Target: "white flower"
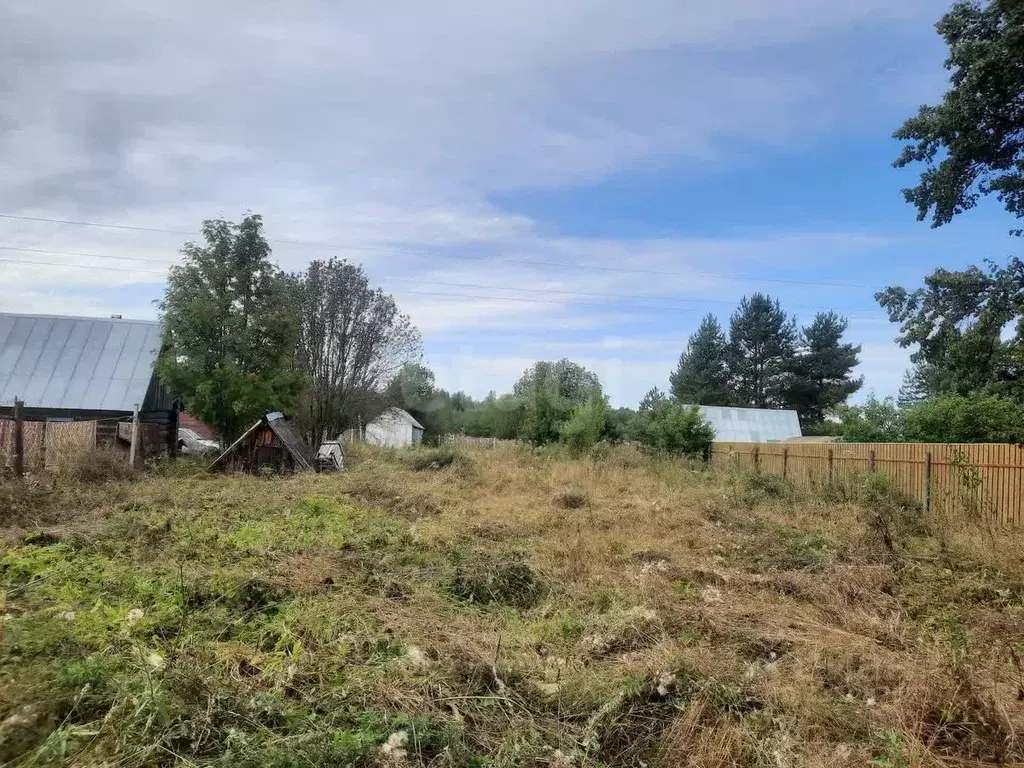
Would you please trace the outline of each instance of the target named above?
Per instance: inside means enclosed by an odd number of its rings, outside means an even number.
[[[134,623],[143,618],[144,614],[143,610],[139,608],[132,608],[127,614],[125,618],[125,622],[130,625]]]
[[[59,616],[62,619],[66,621],[74,621],[76,617],[76,613],[73,611],[65,611],[59,614]]]

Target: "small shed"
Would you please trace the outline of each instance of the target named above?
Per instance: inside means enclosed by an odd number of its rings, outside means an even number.
[[[397,407],[392,407],[387,409],[373,421],[367,424],[365,428],[365,442],[384,447],[406,447],[419,444],[423,441],[424,428],[418,421],[407,412]]]
[[[289,421],[280,412],[271,412],[258,421],[224,451],[209,467],[209,471],[228,470],[256,473],[265,469],[277,472],[287,472],[312,469],[315,461],[314,454]]]
[[[317,471],[338,471],[344,469],[344,455],[341,443],[340,441],[324,441],[318,448],[315,459],[315,463]]]

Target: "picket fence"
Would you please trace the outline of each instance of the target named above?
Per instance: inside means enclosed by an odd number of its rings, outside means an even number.
[[[982,520],[1006,526],[1021,526],[1024,510],[1024,446],[1008,444],[847,443],[715,443],[710,454],[714,466],[738,465],[777,475],[800,485],[814,486],[851,479],[872,472],[887,474],[898,489],[920,502],[926,511],[945,515],[949,519],[957,518]]]

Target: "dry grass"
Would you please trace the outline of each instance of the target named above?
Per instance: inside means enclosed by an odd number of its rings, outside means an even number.
[[[907,511],[876,490],[826,501],[783,484],[736,474],[712,474],[618,448],[600,459],[576,460],[511,446],[407,455],[356,448],[344,474],[273,479],[146,475],[132,482],[88,487],[54,524],[11,527],[3,535],[4,647],[0,670],[0,760],[75,764],[615,766],[972,766],[1024,761],[1021,655],[1024,648],[1024,571],[1020,535],[895,518]]]

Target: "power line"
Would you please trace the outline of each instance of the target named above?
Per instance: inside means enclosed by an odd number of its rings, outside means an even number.
[[[406,254],[436,258],[516,264],[526,266],[592,270],[620,273],[686,277],[702,277],[743,282],[785,284],[848,288],[865,288],[874,290],[878,286],[848,281],[818,280],[806,280],[747,276],[693,271],[689,272],[605,266],[601,264],[519,259],[503,257],[485,257],[398,248],[393,246],[385,248],[345,245],[332,243],[272,238],[267,238],[268,242],[341,251],[357,251],[388,254]],[[1,219],[18,220],[111,229],[191,236],[195,236],[199,233],[179,230],[71,220],[0,213]]]
[[[490,290],[513,291],[528,293],[554,294],[576,297],[660,302],[653,308],[671,308],[679,302],[695,302],[703,304],[726,304],[731,305],[736,302],[730,300],[693,297],[681,297],[661,296],[654,294],[628,294],[574,291],[545,288],[531,288],[482,284],[435,281],[412,278],[403,278],[388,276],[383,281],[408,282],[423,285]],[[169,267],[174,265],[153,259],[89,253],[56,251],[12,246],[0,245],[0,250],[7,250],[81,258],[110,259],[161,264]],[[54,262],[7,259],[0,259],[5,262],[29,265],[37,264],[46,266],[97,269],[144,274],[165,274],[157,271],[122,268],[102,267]],[[829,310],[846,312],[869,311],[863,308],[838,309],[818,306],[796,305],[790,304],[791,308],[821,311]]]

